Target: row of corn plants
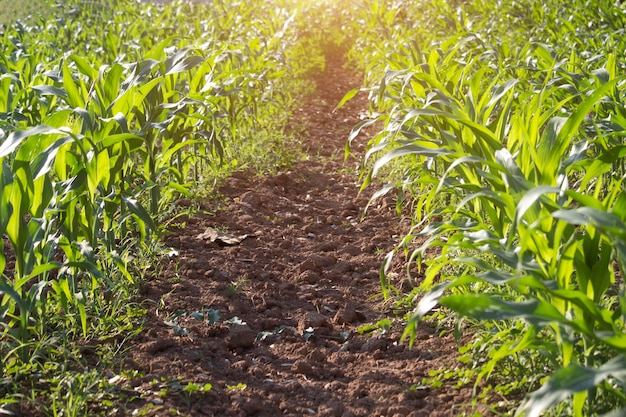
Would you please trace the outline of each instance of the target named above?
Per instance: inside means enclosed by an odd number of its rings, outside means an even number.
[[[14,23],[15,21],[24,19],[31,15],[41,13],[43,8],[47,7],[49,5],[34,0],[24,3],[17,4],[8,0],[2,0],[0,3],[0,24],[5,24]]]
[[[104,389],[72,344],[90,345],[90,340],[123,339],[137,330],[142,309],[128,302],[137,282],[154,271],[152,258],[159,255],[158,237],[174,200],[204,186],[224,165],[233,166],[241,151],[263,137],[277,143],[284,128],[286,110],[292,105],[291,93],[299,91],[298,77],[318,63],[298,33],[296,2],[238,2],[222,0],[205,3],[186,1],[157,4],[126,0],[82,1],[47,2],[47,13],[0,27],[0,272],[0,413],[42,412],[53,415],[89,415],[91,394]],[[112,353],[122,348],[112,343]]]
[[[597,1],[461,1],[441,0],[416,2],[375,0],[357,4],[352,29],[364,35],[355,38],[352,59],[364,72],[373,116],[355,127],[353,137],[366,126],[378,126],[379,132],[370,142],[364,165],[364,187],[383,171],[390,183],[375,193],[375,197],[395,190],[410,203],[414,221],[411,231],[387,257],[380,273],[384,295],[394,296],[394,283],[386,273],[393,257],[404,253],[409,264],[407,273],[420,284],[412,293],[414,310],[408,313],[405,335],[413,344],[417,324],[427,316],[440,317],[452,311],[471,324],[474,341],[462,348],[462,366],[471,367],[475,387],[494,391],[498,385],[509,401],[493,407],[498,412],[528,416],[551,415],[623,415],[626,402],[626,301],[622,272],[626,266],[626,195],[624,191],[626,112],[623,105],[626,88],[623,28],[626,10],[620,3]]]

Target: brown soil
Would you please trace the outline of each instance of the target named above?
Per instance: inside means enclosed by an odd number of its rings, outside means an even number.
[[[326,70],[314,77],[318,90],[294,113],[294,125],[306,124],[307,160],[275,176],[260,178],[249,172],[236,174],[219,189],[220,198],[205,202],[214,213],[181,220],[164,242],[177,251],[158,276],[145,284],[140,300],[148,310],[144,331],[132,341],[124,360],[126,371],[133,367],[139,376],[116,381],[129,399],[120,415],[261,416],[455,416],[471,410],[471,390],[448,387],[433,389],[420,385],[431,369],[457,369],[456,345],[451,335],[439,337],[431,327],[421,326],[413,350],[400,340],[404,324],[383,303],[378,273],[384,254],[393,248],[404,229],[395,212],[395,203],[389,199],[371,207],[363,221],[360,217],[368,199],[359,195],[354,159],[344,163],[343,152],[347,136],[367,107],[367,97],[359,96],[336,114],[332,111],[345,92],[359,84],[359,80],[342,67],[342,60],[329,58]],[[197,237],[210,227],[235,236],[248,235],[240,244],[229,245]],[[359,328],[388,317],[394,324],[389,330],[359,334]],[[182,388],[190,383],[213,385],[208,392],[186,393]],[[363,152],[366,139],[357,139],[356,152]],[[219,320],[211,324],[207,316],[220,312]]]

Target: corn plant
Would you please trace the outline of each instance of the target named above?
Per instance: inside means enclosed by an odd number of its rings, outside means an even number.
[[[298,36],[298,5],[291,0],[243,2],[224,0],[209,3],[180,1],[164,4],[119,0],[88,2],[75,0],[59,2],[47,12],[3,27],[0,31],[0,216],[0,322],[2,326],[0,345],[3,380],[27,381],[33,368],[45,374],[55,367],[49,361],[76,338],[86,339],[121,330],[111,328],[123,315],[128,332],[132,326],[127,299],[144,272],[141,266],[157,262],[140,260],[138,256],[158,257],[153,252],[174,199],[203,187],[222,165],[236,166],[239,148],[263,146],[253,142],[264,136],[277,141],[285,126],[284,108],[289,108],[304,83],[296,79],[321,62]],[[52,415],[65,406],[58,402],[67,397],[64,413],[79,413],[72,395],[58,385],[46,405]],[[51,379],[52,386],[62,380],[81,382],[94,376],[86,372],[87,377],[72,375]],[[5,392],[6,383],[2,388],[8,403],[16,402],[16,392]],[[39,382],[31,380],[34,393]]]
[[[517,414],[536,416],[552,406],[577,416],[610,411],[624,403],[624,287],[615,279],[623,267],[624,236],[622,134],[624,130],[622,105],[624,79],[617,76],[625,58],[614,53],[614,42],[622,42],[610,33],[625,15],[621,6],[600,5],[600,17],[590,12],[579,2],[564,10],[555,3],[498,2],[498,10],[509,12],[496,16],[488,10],[495,4],[459,5],[441,1],[405,9],[392,2],[374,2],[362,12],[377,37],[366,37],[360,45],[374,58],[361,64],[373,81],[369,89],[372,106],[381,116],[356,126],[352,138],[364,127],[381,121],[385,128],[373,139],[365,159],[367,170],[364,187],[384,168],[397,175],[375,197],[398,187],[414,196],[415,226],[398,247],[423,276],[420,300],[409,319],[405,334],[413,343],[416,324],[438,304],[469,318],[510,324],[516,331],[499,331],[504,341],[486,350],[488,358],[477,374],[476,384],[493,375],[496,365],[506,358],[521,359],[521,352],[532,351],[544,357],[553,374],[519,406]],[[439,20],[405,24],[406,15],[419,10],[423,15],[439,14]],[[385,274],[395,251],[388,255],[380,273],[384,292],[388,296],[394,287]],[[602,51],[594,55],[565,48],[569,42],[583,47],[587,42]],[[524,31],[511,30],[511,23],[501,16],[513,19]],[[444,22],[448,32],[437,26]],[[599,42],[612,45],[605,50]]]

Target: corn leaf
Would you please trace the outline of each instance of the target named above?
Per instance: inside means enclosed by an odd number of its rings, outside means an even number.
[[[591,368],[576,364],[571,364],[555,372],[545,384],[538,390],[532,393],[524,402],[516,412],[516,416],[533,417],[539,417],[542,412],[563,401],[575,393],[582,392],[589,390],[606,380],[612,377],[622,380],[626,380],[626,359],[622,354],[607,362],[598,368]]]
[[[545,324],[553,322],[569,323],[557,309],[551,304],[547,302],[539,300],[528,300],[517,302],[504,300],[499,295],[483,294],[468,294],[464,295],[452,295],[440,298],[439,303],[465,316],[481,320],[491,320],[495,321],[499,320],[518,319],[522,318],[536,324]]]

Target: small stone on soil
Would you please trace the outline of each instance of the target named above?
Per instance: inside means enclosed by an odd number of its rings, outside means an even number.
[[[160,339],[153,341],[147,343],[141,347],[141,350],[151,354],[155,354],[166,350],[172,347],[177,343],[172,339],[167,338],[165,339]]]
[[[352,307],[348,306],[347,307],[340,309],[334,317],[333,322],[339,324],[350,324],[355,323],[359,321],[359,315]]]
[[[313,366],[308,362],[304,360],[299,360],[295,362],[291,368],[292,373],[301,374],[312,377],[318,377],[319,373],[317,369],[313,368]]]
[[[326,354],[319,349],[314,349],[308,356],[307,354],[307,359],[314,362],[321,363],[326,361]]]
[[[226,344],[229,349],[234,350],[238,348],[249,348],[253,346],[255,341],[256,341],[257,333],[252,330],[249,326],[245,325],[236,325],[232,327],[231,326],[229,334],[226,337]]]
[[[311,327],[313,328],[326,327],[330,326],[329,322],[327,317],[321,314],[314,312],[308,312],[303,319],[299,321],[298,331],[302,334],[307,329]]]
[[[372,337],[366,341],[361,347],[361,352],[365,352],[372,353],[378,350],[380,350],[386,348],[387,342],[386,340],[377,338],[378,337]]]
[[[337,263],[336,258],[326,255],[311,255],[309,258],[300,264],[299,269],[302,272],[309,270],[319,271],[333,265]]]
[[[301,283],[313,284],[317,283],[320,279],[320,277],[319,273],[312,270],[304,270],[298,277],[298,282]]]
[[[318,409],[318,417],[342,417],[344,412],[344,407],[342,403],[338,401],[333,401],[321,406]]]

